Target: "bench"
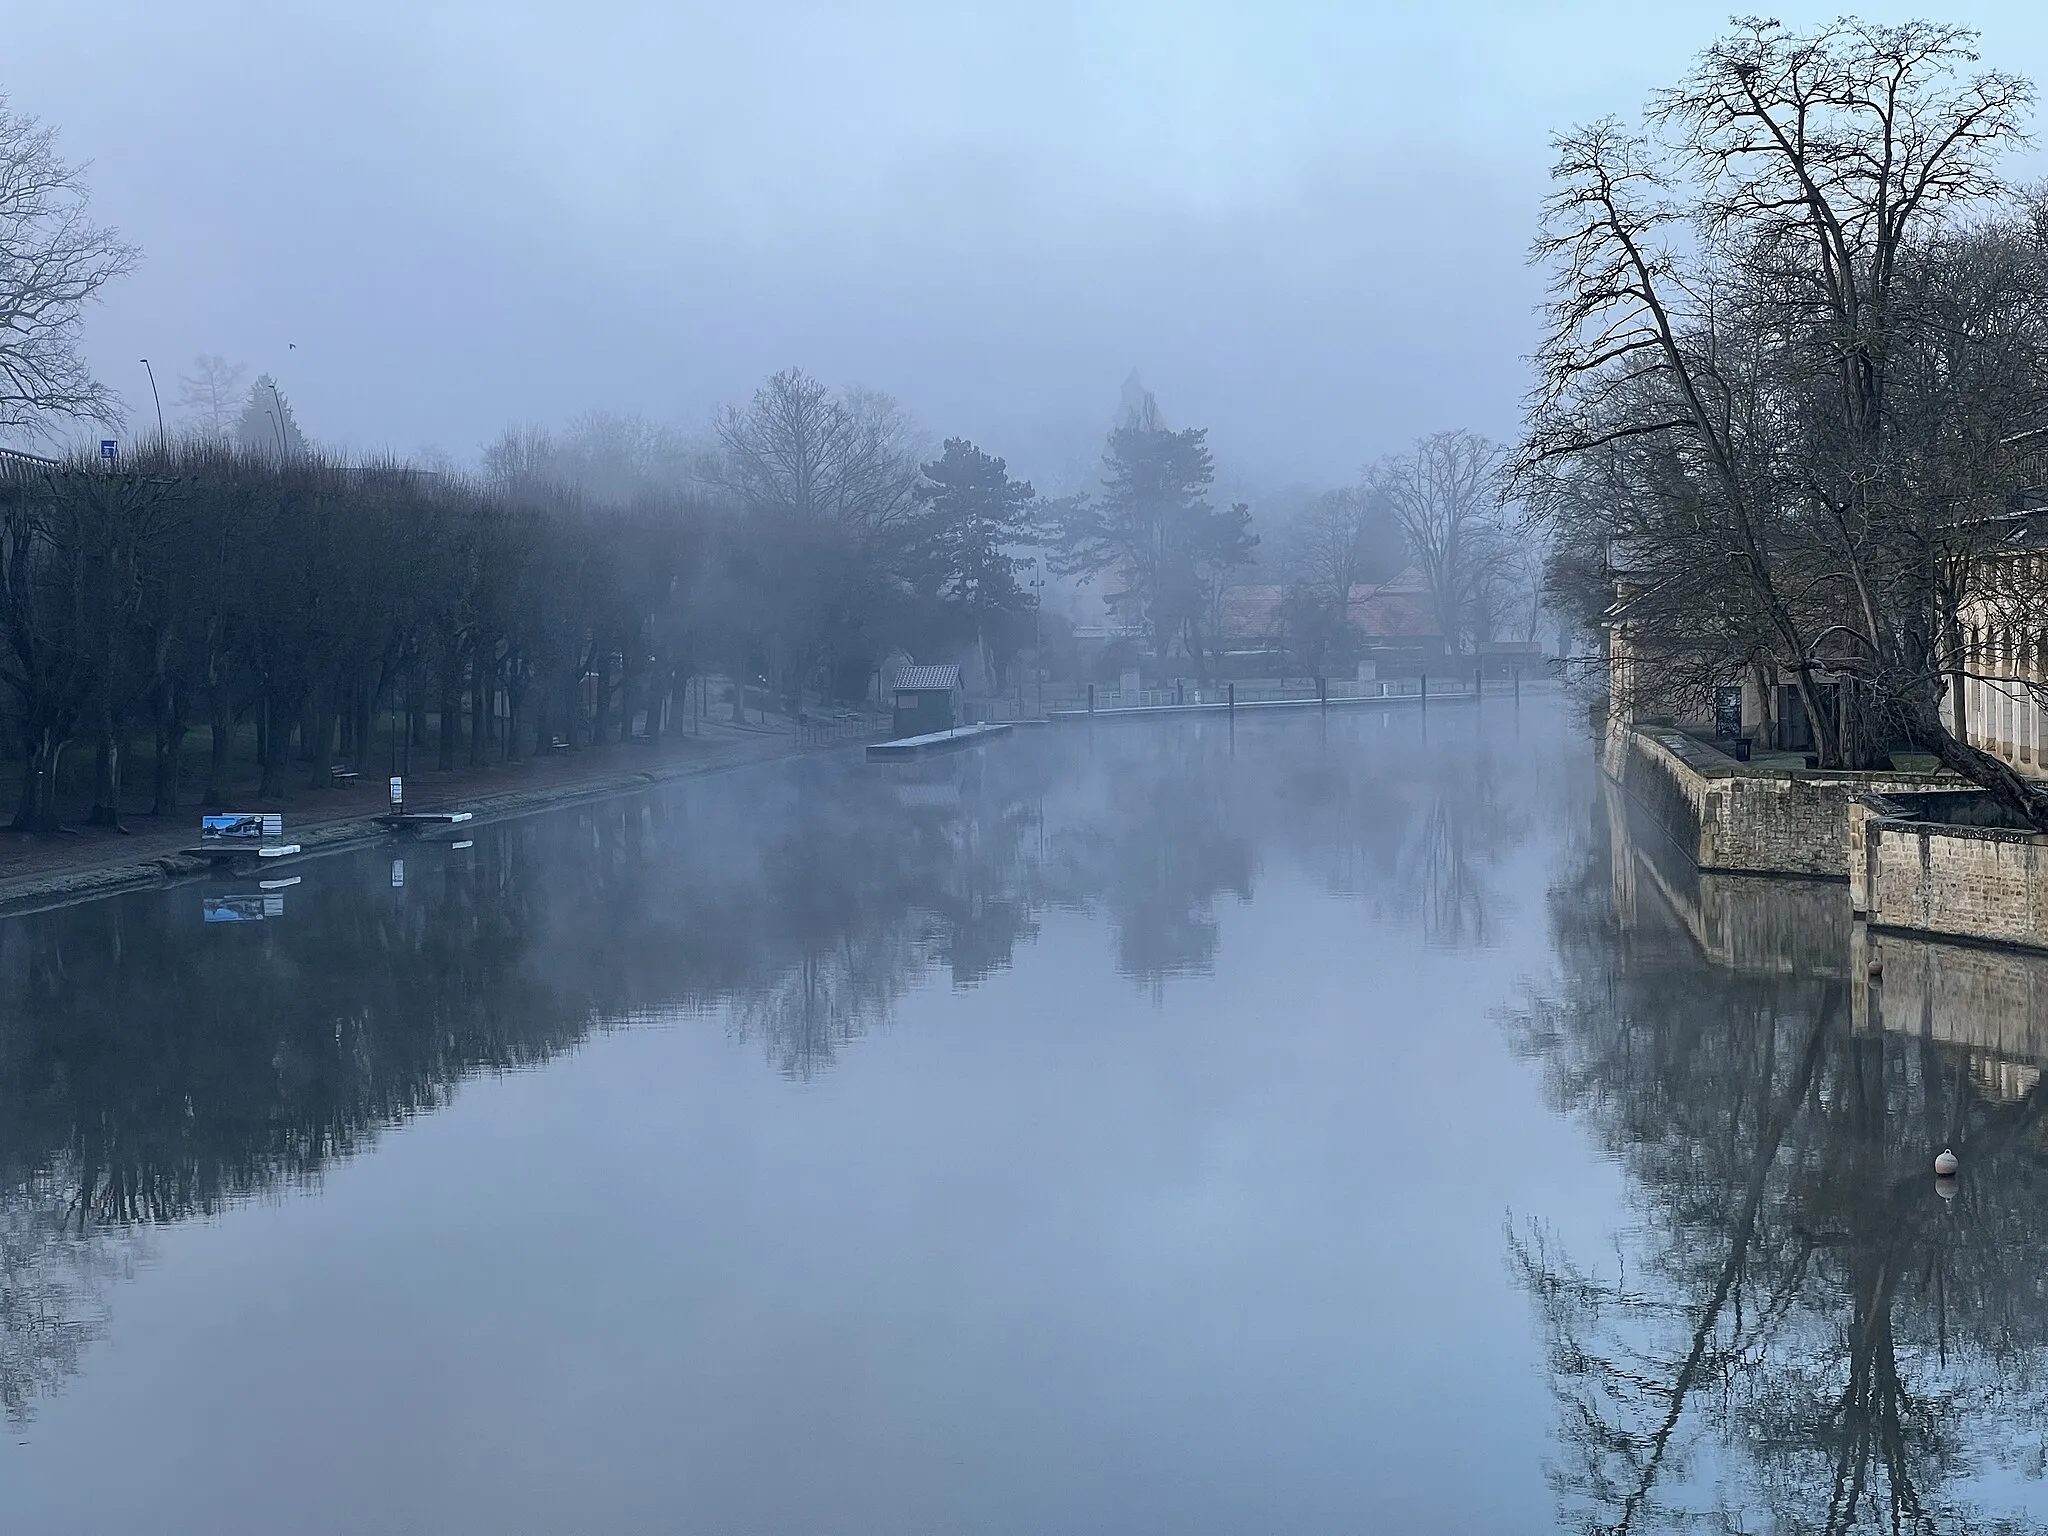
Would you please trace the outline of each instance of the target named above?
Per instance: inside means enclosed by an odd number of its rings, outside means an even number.
[[[337,764],[330,767],[330,787],[346,789],[352,787],[359,776],[359,772],[344,765]]]
[[[554,736],[551,741],[549,748],[550,752],[566,752],[570,750],[570,744],[566,738],[559,736]]]

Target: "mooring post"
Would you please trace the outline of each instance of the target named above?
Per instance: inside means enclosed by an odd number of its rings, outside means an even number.
[[[1235,683],[1232,681],[1227,684],[1227,713],[1234,722],[1235,690]]]
[[[1423,705],[1426,707],[1427,695],[1427,674],[1424,672],[1420,674],[1420,697]]]
[[[1328,702],[1327,679],[1318,675],[1317,683],[1320,707],[1326,711]]]
[[[1096,706],[1095,701],[1096,689],[1092,681],[1088,686],[1088,693],[1087,712],[1092,715],[1095,711]]]

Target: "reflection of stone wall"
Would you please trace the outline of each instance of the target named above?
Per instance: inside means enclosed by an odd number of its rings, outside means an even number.
[[[1624,927],[1635,926],[1646,889],[1653,890],[1706,956],[1718,964],[1743,972],[1841,977],[1846,962],[1851,914],[1845,890],[1835,881],[1702,871],[1651,820],[1647,810],[1610,785],[1607,791],[1617,905]]]
[[[1922,779],[1891,781],[1864,775],[1842,778],[1745,771],[1675,731],[1635,730],[1608,741],[1607,767],[1701,869],[1845,879],[1849,872],[1849,804],[1858,792],[1924,787]]]
[[[1953,943],[1894,931],[1873,931],[1853,919],[1849,891],[1839,882],[1701,871],[1672,843],[1646,806],[1609,783],[1605,793],[1616,914],[1624,931],[1675,920],[1709,960],[1739,973],[1851,978],[1857,1028],[1925,1038],[1971,1053],[1970,1075],[1981,1095],[2008,1103],[2030,1092],[2048,1058],[2048,952]],[[1886,834],[1898,849],[1909,847],[1894,823]]]
[[[1855,966],[1855,981],[1861,994],[1856,1014],[1861,1027],[1929,1038],[1984,1054],[1988,1059],[1972,1066],[1981,1086],[1996,1096],[2031,1086],[2033,1066],[2048,1062],[2048,955],[1937,942],[1896,933],[1866,935],[1868,958],[1881,962],[1881,975],[1871,978],[1864,964]]]

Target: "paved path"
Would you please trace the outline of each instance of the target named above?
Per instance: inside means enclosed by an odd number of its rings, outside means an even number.
[[[472,812],[478,822],[636,790],[655,784],[798,755],[790,731],[706,723],[704,736],[671,733],[658,749],[644,744],[616,744],[445,773],[415,770],[407,779],[408,809],[458,808]],[[205,871],[204,861],[179,853],[194,842],[201,810],[182,807],[174,819],[131,815],[127,835],[104,828],[82,828],[49,837],[0,830],[0,914],[30,911],[159,884]],[[286,802],[259,807],[283,812],[286,840],[299,843],[310,854],[386,839],[393,835],[373,819],[387,811],[384,775],[366,772],[351,790],[295,788]]]

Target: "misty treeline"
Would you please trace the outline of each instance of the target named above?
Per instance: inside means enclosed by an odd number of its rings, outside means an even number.
[[[154,811],[178,805],[183,742],[194,728],[211,733],[204,802],[224,801],[238,733],[253,722],[264,797],[283,794],[295,772],[321,783],[334,763],[364,766],[384,717],[446,769],[536,749],[623,739],[638,718],[656,740],[680,687],[713,668],[799,709],[805,699],[860,699],[890,645],[975,642],[1001,667],[1014,654],[1027,601],[1011,548],[1024,536],[1035,498],[994,459],[960,439],[920,461],[900,412],[881,396],[835,392],[791,370],[718,421],[719,448],[679,481],[648,472],[646,432],[637,457],[603,444],[597,466],[628,481],[605,493],[569,457],[589,439],[508,432],[475,480],[394,464],[347,466],[281,437],[272,451],[199,433],[131,448],[112,466],[88,456],[43,465],[16,458],[0,477],[0,676],[8,685],[7,732],[26,767],[15,825],[52,828],[63,754],[76,747],[96,754],[94,821],[117,822],[123,754],[137,737],[153,739]]]
[[[2048,205],[2001,179],[2001,154],[2019,142],[2033,92],[2027,81],[1980,67],[1970,31],[1926,21],[1887,27],[1846,20],[1802,33],[1769,21],[1739,21],[1634,126],[1610,119],[1564,134],[1537,252],[1553,273],[1553,300],[1516,484],[1556,540],[1548,577],[1552,596],[1590,626],[1619,601],[1628,654],[1614,681],[1632,706],[1659,713],[1705,711],[1716,687],[1748,679],[1769,704],[1775,684],[1797,687],[1824,766],[1880,767],[1895,747],[1926,751],[2036,824],[2048,826],[2048,801],[2009,767],[1962,741],[1953,713],[1963,679],[1979,664],[1963,619],[2006,554],[2034,538],[2048,437]],[[2041,645],[2040,592],[2034,589],[2012,619],[2014,650]]]
[[[890,656],[965,660],[979,689],[1004,691],[1029,650],[1041,675],[1075,661],[1065,622],[1039,612],[1049,578],[1080,579],[1164,672],[1210,678],[1225,635],[1228,590],[1254,576],[1286,583],[1279,623],[1305,669],[1319,673],[1357,649],[1353,589],[1416,563],[1452,649],[1534,623],[1528,559],[1502,506],[1502,449],[1469,432],[1432,436],[1302,510],[1262,561],[1248,505],[1212,501],[1215,470],[1205,428],[1170,429],[1134,377],[1105,447],[1100,486],[1087,494],[1044,498],[997,456],[960,436],[933,445],[890,397],[785,369],[719,416],[701,440],[627,414],[586,414],[559,430],[513,428],[488,445],[476,476],[397,462],[347,464],[310,442],[277,378],[207,354],[180,375],[170,420],[119,445],[116,458],[0,453],[0,759],[22,766],[15,828],[53,830],[71,755],[93,754],[93,822],[118,826],[133,752],[147,754],[154,814],[181,804],[187,740],[202,732],[209,752],[198,799],[216,806],[235,794],[241,744],[253,736],[261,796],[422,750],[443,768],[664,732],[692,679],[731,679],[715,706],[775,705],[786,712],[867,699]],[[64,423],[119,423],[121,403],[81,360],[83,308],[139,254],[88,216],[85,183],[43,126],[0,103],[0,431],[50,440]]]
[[[552,746],[619,741],[640,721],[656,740],[680,688],[709,673],[736,679],[735,714],[749,685],[794,713],[808,701],[861,700],[890,652],[981,653],[986,681],[998,685],[1034,632],[1027,549],[1044,536],[1062,548],[1062,570],[1139,569],[1177,597],[1186,563],[1175,528],[1210,516],[1198,492],[1210,473],[1200,431],[1121,430],[1110,440],[1111,481],[1100,500],[1068,499],[1051,535],[1034,489],[973,443],[951,438],[926,458],[910,420],[884,395],[831,388],[789,369],[718,418],[709,448],[629,417],[589,417],[562,433],[510,430],[486,449],[481,476],[338,463],[304,446],[277,389],[263,380],[225,439],[202,427],[125,451],[117,461],[9,459],[0,471],[0,679],[8,683],[7,744],[25,766],[15,826],[53,828],[62,760],[74,748],[95,754],[94,822],[118,823],[124,754],[137,739],[151,743],[154,812],[177,807],[186,737],[204,729],[211,745],[203,802],[228,797],[237,738],[253,723],[262,796],[284,794],[295,774],[320,783],[335,763],[366,767],[378,736],[431,750],[443,770]],[[1180,455],[1169,485],[1156,466]]]

